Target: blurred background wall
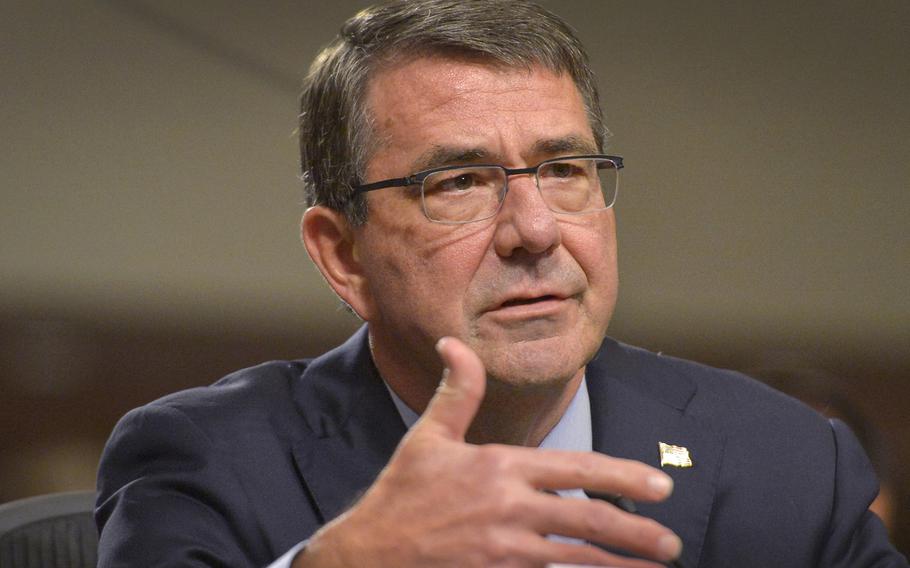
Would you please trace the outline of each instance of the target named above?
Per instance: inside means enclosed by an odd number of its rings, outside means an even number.
[[[298,84],[316,51],[333,37],[341,21],[368,1],[125,0],[68,2],[6,0],[0,24],[0,193],[0,502],[46,491],[92,487],[99,452],[114,422],[127,410],[176,389],[210,383],[228,371],[267,359],[312,356],[341,341],[358,324],[341,310],[298,243],[297,222],[302,211],[294,135]],[[745,3],[710,0],[695,3],[587,1],[546,3],[572,23],[591,51],[611,131],[609,150],[626,158],[618,205],[622,294],[610,334],[652,349],[736,369],[815,367],[841,379],[846,396],[870,417],[883,436],[896,484],[899,546],[909,550],[910,426],[906,408],[910,393],[910,141],[910,4],[904,0]]]

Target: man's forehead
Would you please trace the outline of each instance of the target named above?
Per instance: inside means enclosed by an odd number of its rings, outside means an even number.
[[[519,152],[529,157],[596,153],[598,149],[591,131],[587,110],[576,84],[568,74],[555,72],[541,65],[512,67],[486,59],[432,56],[410,58],[385,67],[371,77],[366,96],[366,109],[370,116],[375,151],[403,144],[419,152],[406,161],[412,173],[440,166],[463,163],[502,163],[501,144],[497,143],[498,128],[510,120],[518,120],[518,130],[507,128],[514,134],[522,129],[531,136],[522,140]],[[536,133],[524,119],[525,112],[549,113],[548,119],[536,119]],[[422,148],[415,148],[421,141],[428,144]]]
[[[576,83],[568,73],[552,69],[542,64],[525,64],[509,65],[489,58],[430,55],[404,58],[378,65],[370,75],[365,91],[364,98],[366,109],[374,118],[397,111],[406,106],[417,106],[424,112],[432,112],[436,109],[477,93],[485,93],[507,102],[509,92],[534,91],[549,86],[559,85],[564,90],[570,89],[575,93],[567,98],[564,91],[559,98],[572,103],[577,101],[584,105],[583,98]]]

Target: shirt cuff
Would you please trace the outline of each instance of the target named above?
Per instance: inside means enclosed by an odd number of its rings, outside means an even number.
[[[280,557],[270,564],[267,568],[291,568],[293,561],[298,553],[306,547],[308,540],[305,540],[292,548]]]

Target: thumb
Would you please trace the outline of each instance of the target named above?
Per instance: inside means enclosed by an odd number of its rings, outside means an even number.
[[[442,380],[416,427],[422,430],[434,431],[449,439],[463,441],[466,433],[477,412],[485,392],[486,383],[485,370],[481,361],[472,349],[456,338],[444,336],[435,346],[445,365]]]

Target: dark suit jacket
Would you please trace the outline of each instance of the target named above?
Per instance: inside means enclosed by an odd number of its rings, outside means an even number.
[[[406,430],[371,360],[363,328],[343,345],[312,361],[271,362],[230,375],[214,385],[175,394],[128,413],[113,432],[100,464],[97,519],[101,532],[99,566],[265,566],[348,507],[377,476]],[[743,376],[640,350],[607,339],[587,370],[595,450],[659,466],[658,441],[688,447],[694,467],[663,469],[675,478],[675,494],[663,504],[640,504],[640,511],[673,529],[683,540],[686,567],[824,567],[908,566],[888,543],[882,524],[867,509],[878,488],[867,458],[848,429]]]

